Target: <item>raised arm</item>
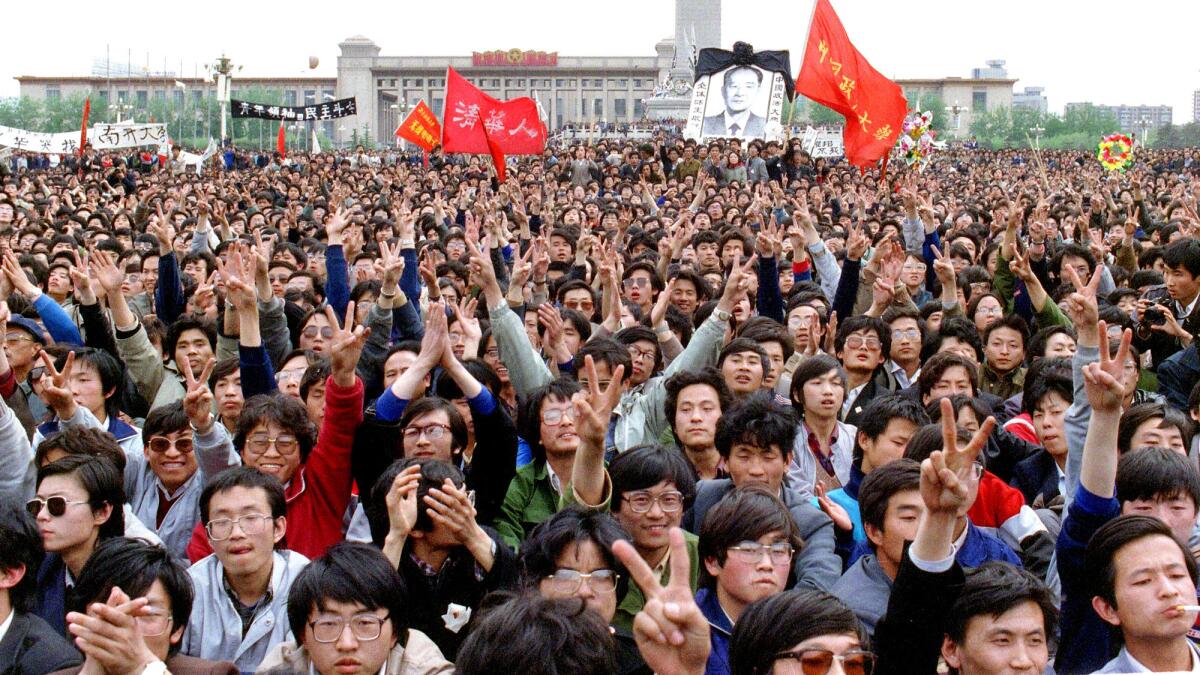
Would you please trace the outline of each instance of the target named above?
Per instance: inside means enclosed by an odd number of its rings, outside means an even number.
[[[430,303],[428,324],[421,346],[421,350],[412,366],[401,375],[396,380],[379,398],[376,403],[376,413],[379,420],[385,422],[394,422],[400,419],[409,401],[415,398],[428,375],[438,364],[441,359],[443,350],[448,343],[447,324],[444,302]]]
[[[621,383],[624,373],[624,365],[618,365],[612,374],[611,380],[606,389],[601,390],[592,357],[588,354],[584,360],[584,370],[588,379],[588,391],[578,392],[572,397],[581,443],[573,464],[571,480],[575,498],[583,505],[597,507],[606,501],[605,495],[606,473],[604,466],[605,438],[612,412],[621,396]]]

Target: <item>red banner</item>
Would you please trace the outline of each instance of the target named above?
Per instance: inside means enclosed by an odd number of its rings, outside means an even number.
[[[851,164],[862,167],[870,166],[887,155],[895,144],[906,114],[907,102],[901,88],[874,69],[854,46],[828,0],[817,0],[801,72],[796,83],[797,92],[842,114],[846,120],[843,133],[846,158]]]
[[[277,141],[277,151],[282,157],[286,157],[286,140],[284,124],[281,120],[278,132]]]
[[[529,51],[516,49],[496,50],[484,52],[472,52],[472,65],[476,67],[500,66],[552,67],[557,65],[558,52]]]
[[[427,152],[431,151],[438,144],[441,133],[441,126],[433,112],[423,100],[416,105],[412,111],[396,130],[395,135],[416,145]]]
[[[536,101],[526,96],[502,102],[482,92],[451,68],[448,68],[442,131],[442,145],[445,153],[491,154],[500,180],[504,180],[504,155],[539,155],[545,151],[546,133],[539,116]]]
[[[87,132],[89,120],[90,108],[90,96],[85,99],[85,104],[82,115],[82,121],[81,136],[78,153],[82,157],[87,140]]]

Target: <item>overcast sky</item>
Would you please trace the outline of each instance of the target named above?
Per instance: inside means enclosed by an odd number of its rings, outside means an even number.
[[[185,76],[224,51],[250,75],[336,75],[337,42],[359,33],[377,42],[384,55],[455,55],[514,47],[558,52],[563,55],[653,55],[655,42],[673,35],[674,2],[670,0],[605,0],[601,2],[550,0],[375,0],[284,0],[280,2],[206,0],[181,13],[179,4],[130,0],[112,5],[69,1],[50,3],[10,0],[5,6],[5,56],[0,61],[0,96],[18,95],[17,75],[84,75],[90,73],[93,58],[104,58],[108,46],[113,62],[124,62],[130,53],[136,68],[179,70],[181,60]],[[1004,59],[1019,92],[1026,86],[1045,86],[1051,110],[1060,112],[1067,101],[1172,105],[1176,124],[1192,121],[1192,92],[1200,87],[1200,53],[1195,49],[1200,3],[1195,0],[1048,0],[883,2],[879,0],[832,0],[854,42],[877,69],[891,77],[965,77],[989,59]],[[736,40],[748,41],[757,49],[791,49],[793,72],[798,73],[813,2],[809,0],[724,1],[722,40],[726,49]],[[307,71],[308,56],[320,57],[317,71]],[[765,10],[754,15],[740,8],[750,6]]]

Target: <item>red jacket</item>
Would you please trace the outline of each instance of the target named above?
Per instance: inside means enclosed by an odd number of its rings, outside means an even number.
[[[361,379],[357,379],[352,387],[339,387],[331,376],[326,383],[325,414],[315,447],[293,476],[285,491],[287,506],[287,548],[311,559],[319,557],[327,548],[343,540],[343,519],[350,500],[352,483],[351,464],[351,450],[356,429],[363,419],[364,388]],[[193,564],[213,552],[202,522],[198,523],[187,548],[188,557]]]

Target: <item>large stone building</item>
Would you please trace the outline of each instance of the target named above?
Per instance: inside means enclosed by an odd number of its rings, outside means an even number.
[[[919,105],[924,110],[927,106],[918,103],[921,98],[936,97],[944,104],[943,110],[929,110],[936,116],[943,116],[947,119],[946,134],[953,138],[960,139],[968,137],[974,116],[999,108],[1010,108],[1013,104],[1013,85],[1017,80],[1004,75],[997,77],[950,77],[935,79],[896,79],[896,83],[901,86],[907,98],[915,105]]]
[[[1112,115],[1121,130],[1127,132],[1137,132],[1143,129],[1152,129],[1173,123],[1173,107],[1164,105],[1153,106],[1149,105],[1096,105],[1086,102],[1072,102],[1065,105],[1065,112],[1090,107],[1097,111],[1106,112]]]

